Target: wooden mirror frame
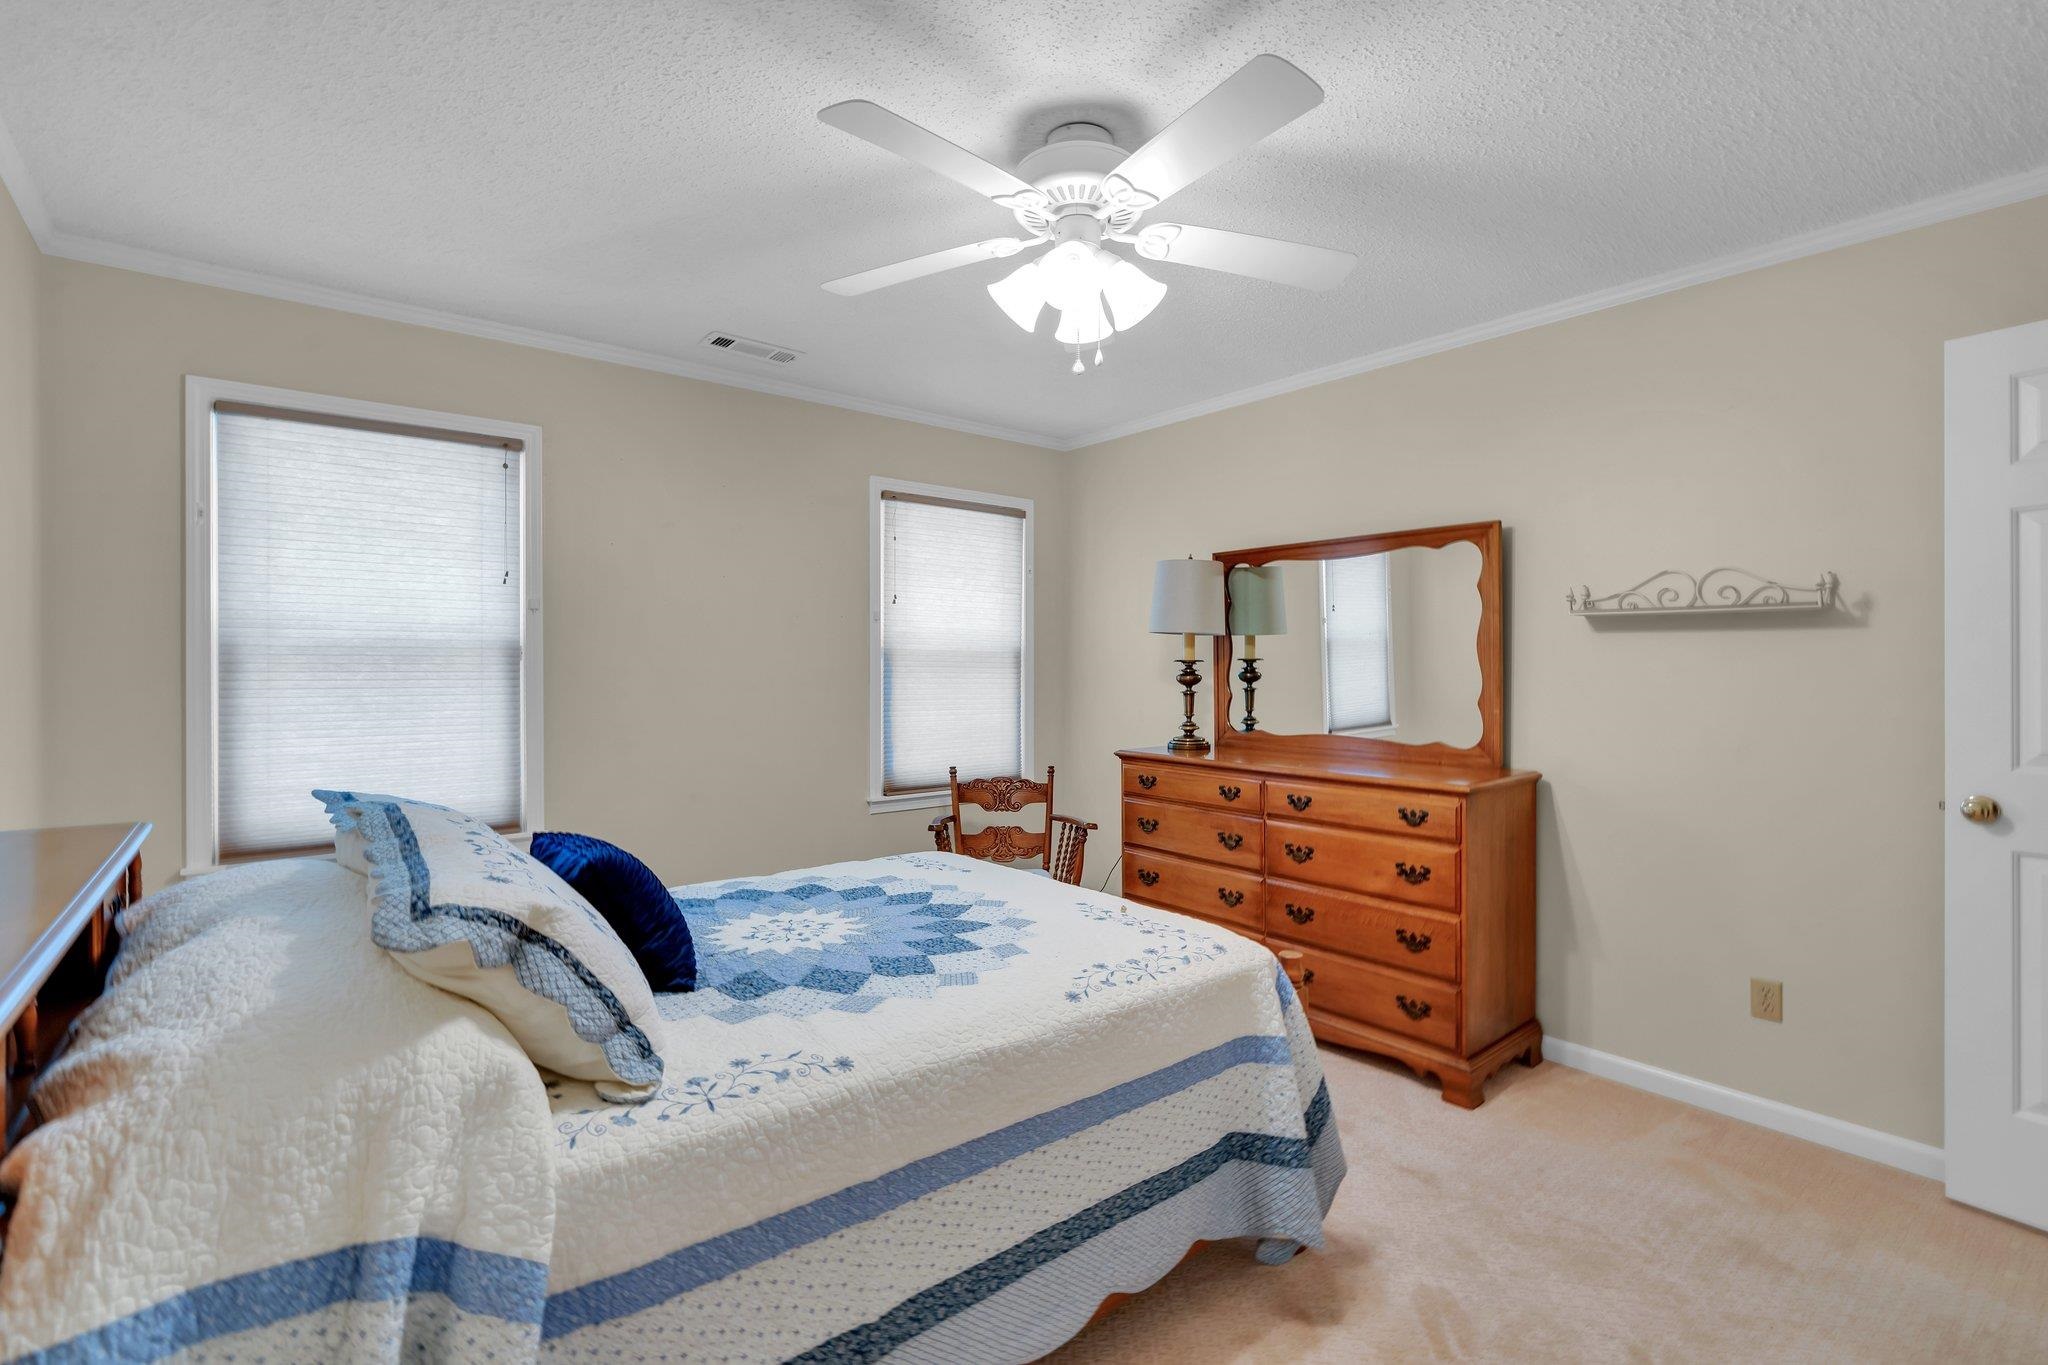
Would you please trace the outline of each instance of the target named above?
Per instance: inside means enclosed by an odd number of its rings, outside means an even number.
[[[1473,747],[1461,748],[1438,742],[1414,744],[1385,739],[1327,734],[1275,734],[1260,730],[1244,732],[1230,722],[1236,682],[1230,675],[1235,635],[1214,637],[1212,688],[1216,750],[1247,761],[1296,757],[1320,761],[1338,757],[1386,761],[1399,760],[1462,768],[1501,769],[1505,758],[1504,712],[1505,690],[1502,603],[1501,522],[1490,521],[1218,552],[1211,557],[1224,565],[1227,603],[1229,569],[1239,565],[1262,565],[1276,561],[1342,559],[1413,547],[1440,548],[1461,542],[1476,545],[1481,557],[1477,585],[1481,606],[1476,645],[1480,675],[1479,707],[1482,735]]]

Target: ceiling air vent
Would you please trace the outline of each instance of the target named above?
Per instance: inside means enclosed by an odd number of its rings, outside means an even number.
[[[787,348],[775,346],[728,333],[712,332],[703,337],[702,345],[779,364],[788,364],[800,358],[801,353]]]

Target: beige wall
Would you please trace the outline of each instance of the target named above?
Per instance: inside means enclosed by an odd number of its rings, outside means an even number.
[[[38,688],[39,586],[37,501],[38,451],[38,296],[39,254],[10,196],[0,187],[0,830],[36,824],[39,808]]]
[[[1116,812],[1114,748],[1165,740],[1177,715],[1168,640],[1143,633],[1151,560],[1213,549],[1498,517],[1507,524],[1510,760],[1545,773],[1540,816],[1540,1017],[1553,1035],[1933,1144],[1941,1141],[1941,599],[1942,341],[2048,316],[2048,198],[1678,292],[1111,442],[1082,452],[1074,463],[1072,713],[1062,786],[1079,815],[1106,821]],[[1613,591],[1666,566],[1698,571],[1725,563],[1799,581],[1836,570],[1852,607],[1833,621],[1725,619],[1598,629],[1566,613],[1568,585]],[[1751,975],[1785,980],[1784,1024],[1747,1017]]]
[[[531,422],[545,428],[548,823],[616,836],[672,879],[743,873],[920,846],[926,813],[865,814],[866,477],[878,473],[1030,496],[1039,502],[1038,761],[1060,763],[1064,808],[1115,828],[1115,747],[1162,742],[1177,719],[1172,641],[1143,633],[1151,560],[1213,548],[1499,516],[1508,526],[1511,758],[1542,772],[1540,1012],[1553,1035],[1928,1142],[1940,1142],[1940,342],[2048,315],[2047,199],[1775,267],[1063,455],[578,359],[71,262],[41,263],[42,481],[22,452],[35,447],[33,261],[10,214],[0,220],[0,491],[30,489],[37,520],[5,525],[0,628],[40,643],[40,680],[0,654],[0,757],[40,718],[42,821],[155,819],[154,881],[182,852],[181,377],[190,373]],[[1835,569],[1852,605],[1836,622],[1726,620],[1599,629],[1565,614],[1566,586],[1613,590],[1657,569],[1730,563],[1797,580]],[[1787,1022],[1768,1026],[1745,1014],[1751,974],[1786,981]],[[0,816],[35,790],[32,754],[0,773]],[[1089,881],[1108,875],[1114,850],[1104,838]]]
[[[1057,760],[1061,739],[1065,584],[1063,455],[1000,441],[535,350],[52,258],[45,262],[44,688],[46,821],[61,823],[140,818],[157,822],[148,857],[154,886],[179,865],[183,849],[182,379],[193,374],[537,424],[544,429],[543,474],[547,823],[602,834],[634,850],[671,881],[758,872],[929,846],[925,812],[867,814],[867,478],[877,473],[1034,498],[1038,517],[1037,709],[1040,762]]]

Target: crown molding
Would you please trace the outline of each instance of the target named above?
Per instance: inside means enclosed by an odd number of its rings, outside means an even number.
[[[736,373],[702,362],[533,329],[185,258],[65,232],[48,232],[37,242],[46,255],[492,340],[946,429],[1043,448],[1066,449],[1050,436],[765,377]]]
[[[1063,442],[1058,448],[1076,450],[1307,388],[1712,281],[2019,202],[2048,194],[2048,165],[2038,169],[1931,198],[1702,263],[1358,357],[1095,431]]]
[[[4,122],[0,122],[0,186],[4,186],[38,248],[46,252],[52,231],[46,208],[28,172],[24,161]]]

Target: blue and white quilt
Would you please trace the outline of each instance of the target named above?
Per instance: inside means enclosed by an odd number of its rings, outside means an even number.
[[[148,1280],[131,1295],[84,1289],[86,1308],[55,1322],[15,1290],[16,1248],[0,1271],[0,1333],[9,1350],[96,1340],[150,1317],[165,1349],[379,1359],[497,1354],[499,1359],[1028,1361],[1076,1333],[1105,1296],[1151,1285],[1198,1240],[1253,1237],[1269,1262],[1321,1243],[1321,1219],[1345,1171],[1317,1057],[1292,993],[1268,952],[1220,928],[1009,869],[927,853],[677,889],[700,952],[700,989],[659,999],[665,1081],[649,1101],[605,1104],[586,1083],[532,1080],[530,1106],[518,1113],[417,1115],[473,1154],[472,1119],[517,1157],[490,1178],[500,1206],[436,1152],[432,1175],[466,1185],[454,1201],[422,1195],[411,1236],[449,1262],[490,1258],[490,1294],[470,1271],[288,1275],[296,1295],[216,1295],[203,1272],[178,1285]],[[240,1225],[259,1278],[339,1255],[363,1262],[344,1228],[275,1213]],[[62,1249],[30,1250],[27,1286],[63,1289]],[[496,1022],[465,1002],[443,996],[449,1016],[489,1039]],[[273,1159],[246,1183],[292,1185],[291,1163]],[[400,1146],[387,1126],[355,1122],[357,1144]],[[92,1278],[121,1277],[97,1244],[85,1243]],[[511,1166],[543,1174],[544,1198],[519,1186]],[[28,1336],[8,1318],[22,1303],[39,1314]],[[385,1174],[404,1185],[409,1147]],[[359,1230],[366,1242],[390,1241],[383,1226]]]

